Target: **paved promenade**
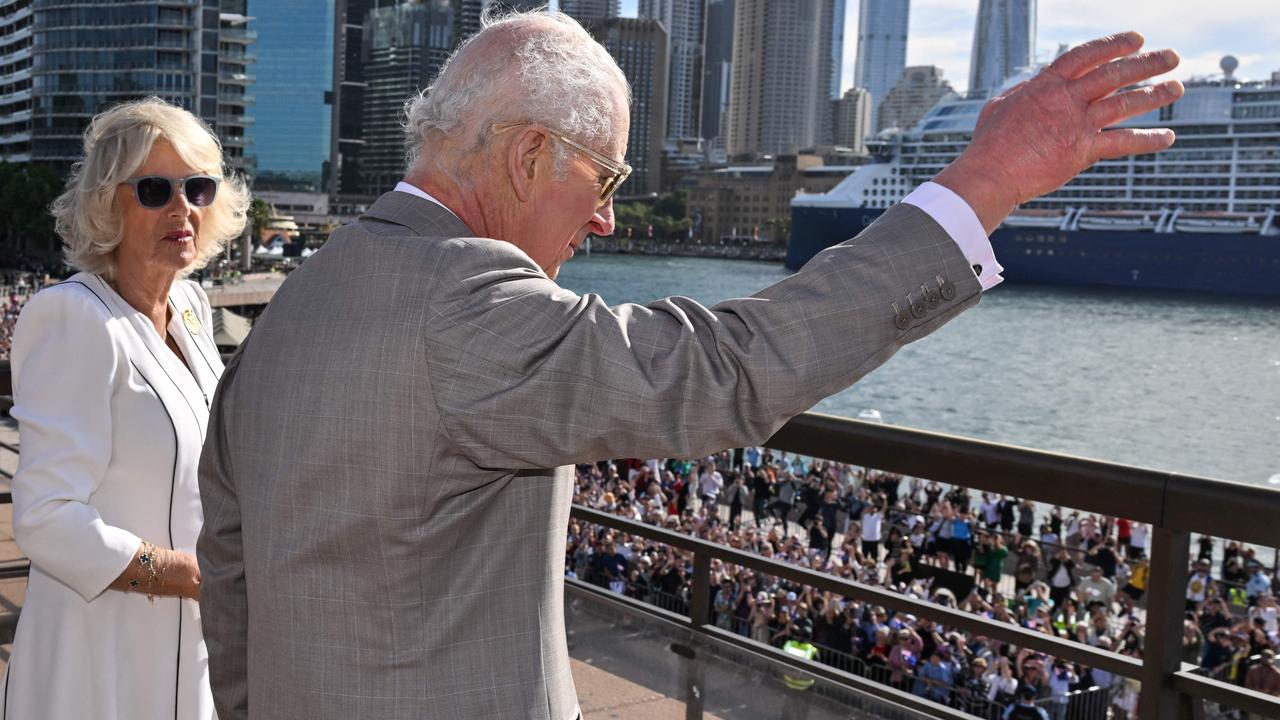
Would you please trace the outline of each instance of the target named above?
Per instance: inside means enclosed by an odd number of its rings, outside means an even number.
[[[285,275],[280,273],[252,273],[244,276],[240,282],[227,285],[217,285],[205,288],[212,307],[233,307],[249,305],[266,305],[283,282]]]

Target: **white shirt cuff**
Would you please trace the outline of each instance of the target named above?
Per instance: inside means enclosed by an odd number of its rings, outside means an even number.
[[[944,186],[931,182],[925,182],[908,195],[902,202],[910,204],[922,210],[938,223],[956,243],[972,267],[984,291],[989,289],[1003,281],[1001,274],[1004,270],[997,261],[988,237],[970,206],[958,195]]]

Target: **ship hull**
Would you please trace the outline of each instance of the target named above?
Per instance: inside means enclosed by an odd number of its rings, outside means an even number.
[[[1007,282],[1075,286],[1099,286],[1154,290],[1166,290],[1280,298],[1280,237],[1254,234],[1162,233],[1117,230],[1073,231],[1039,228],[1000,228],[990,238]],[[793,207],[792,227],[786,260],[788,269],[798,269],[819,251],[858,234],[881,214],[883,209]]]

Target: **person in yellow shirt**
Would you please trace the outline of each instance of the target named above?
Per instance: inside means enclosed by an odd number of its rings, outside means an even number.
[[[784,672],[783,681],[788,689],[783,710],[783,720],[804,720],[808,714],[808,701],[807,692],[817,681],[813,678]],[[800,622],[793,626],[791,634],[783,646],[783,651],[789,655],[811,661],[817,658],[819,650],[811,643],[812,627],[808,622]]]

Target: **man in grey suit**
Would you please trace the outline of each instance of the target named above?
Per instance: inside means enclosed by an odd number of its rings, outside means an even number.
[[[197,551],[204,581],[201,602],[214,694],[220,718],[527,718],[569,720],[579,714],[564,636],[562,578],[573,463],[616,457],[690,457],[765,440],[787,419],[849,384],[973,304],[1000,277],[985,235],[1019,202],[1056,187],[1100,157],[1159,150],[1173,141],[1171,132],[1099,131],[1123,117],[1165,104],[1181,93],[1176,83],[1112,95],[1116,89],[1172,68],[1177,56],[1152,54],[1124,58],[1142,45],[1136,34],[1114,36],[1068,52],[1041,76],[987,107],[970,151],[858,237],[822,253],[797,274],[755,295],[706,308],[684,298],[610,307],[597,296],[577,296],[553,283],[558,269],[588,234],[609,235],[613,226],[611,194],[626,175],[627,83],[609,55],[564,15],[539,13],[495,21],[461,48],[431,88],[408,107],[409,169],[404,181],[290,275],[225,373],[213,407],[199,478],[206,521]]]

